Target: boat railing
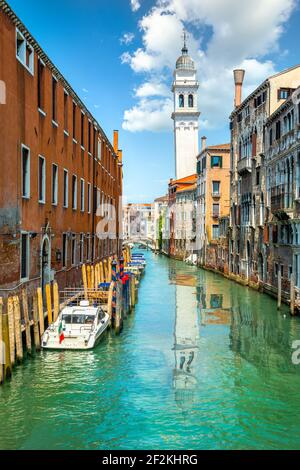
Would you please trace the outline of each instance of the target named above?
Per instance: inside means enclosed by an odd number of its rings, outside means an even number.
[[[61,308],[73,306],[80,306],[82,301],[88,301],[90,306],[94,306],[94,307],[102,305],[107,304],[108,300],[109,290],[109,284],[103,284],[97,289],[71,288],[66,288],[60,292],[60,300]]]

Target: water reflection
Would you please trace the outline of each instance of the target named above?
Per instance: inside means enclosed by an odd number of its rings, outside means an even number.
[[[199,359],[199,340],[200,328],[199,317],[197,309],[196,289],[197,281],[196,276],[177,272],[170,271],[170,279],[171,283],[175,284],[175,315],[174,338],[174,346],[175,366],[173,376],[173,385],[175,392],[175,399],[177,404],[184,410],[195,401],[195,392],[198,386],[197,367]]]

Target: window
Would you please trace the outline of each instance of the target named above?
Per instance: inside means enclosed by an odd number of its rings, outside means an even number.
[[[87,202],[88,212],[90,215],[91,211],[91,185],[92,184],[88,183],[87,194]]]
[[[62,259],[63,267],[65,268],[67,267],[68,259],[68,239],[67,234],[63,234],[63,251],[62,249],[63,254]]]
[[[71,262],[72,266],[75,266],[76,264],[76,234],[72,234],[71,249]]]
[[[20,276],[22,280],[25,280],[29,278],[29,274],[30,248],[30,241],[29,234],[27,233],[22,233],[21,236],[21,261],[20,272]]]
[[[23,35],[17,29],[16,34],[16,42],[17,58],[24,64],[25,64],[26,50],[26,41]]]
[[[81,145],[83,149],[85,145],[84,138],[84,127],[85,115],[82,111],[81,116]]]
[[[46,185],[45,183],[46,179],[46,167],[45,158],[41,156],[39,156],[38,162],[39,166],[38,173],[38,183],[39,199],[39,203],[45,203],[45,199],[46,199],[45,195]]]
[[[80,186],[80,208],[81,212],[84,212],[85,208],[85,183],[83,179],[81,179]]]
[[[288,99],[291,93],[291,90],[287,88],[280,88],[278,91],[278,100],[284,100]]]
[[[248,104],[245,108],[244,112],[244,116],[246,119],[249,115],[250,117],[250,108]]]
[[[220,213],[220,205],[218,204],[213,204],[213,217],[219,217]]]
[[[72,180],[72,209],[75,210],[77,209],[77,176],[75,175],[73,175]]]
[[[73,139],[76,143],[76,111],[77,107],[75,102],[73,102]]]
[[[37,77],[38,83],[38,106],[39,110],[43,111],[44,109],[45,101],[44,103],[45,95],[45,89],[44,91],[45,83],[45,66],[43,62],[39,58],[38,63],[38,79]]]
[[[222,168],[222,156],[212,156],[211,159],[211,166],[212,168],[216,168],[217,167]]]
[[[92,130],[92,126],[91,121],[88,121],[88,153],[91,153],[91,140]]]
[[[257,168],[256,173],[256,185],[260,185],[260,170],[261,169]]]
[[[52,119],[54,123],[57,123],[57,80],[53,75],[52,77]]]
[[[96,200],[96,208],[97,212],[99,210],[100,212],[101,204],[101,192],[97,187]]]
[[[32,47],[26,40],[22,33],[17,29],[16,32],[16,56],[17,58],[32,75],[34,71],[34,51]]]
[[[80,235],[80,239],[79,254],[80,262],[82,265],[84,258],[84,234],[81,233]]]
[[[219,237],[219,225],[213,225],[212,230],[213,228],[212,232],[212,236],[214,240],[218,239]]]
[[[272,146],[273,144],[273,129],[271,128],[269,132],[269,146]]]
[[[87,234],[86,239],[87,237],[86,252],[86,257],[87,261],[90,261],[90,253],[91,255],[90,250],[91,252],[90,247],[90,234]]]
[[[65,168],[64,170],[63,177],[63,207],[66,208],[68,207],[68,172]]]
[[[22,145],[22,151],[21,149],[22,155],[21,169],[22,175],[22,187],[21,189],[23,198],[28,199],[30,198],[30,150],[26,146]]]
[[[58,201],[58,167],[56,164],[52,164],[52,203],[53,205],[57,205]]]
[[[279,122],[276,122],[276,140],[279,140],[281,137],[281,121],[277,121]]]
[[[182,108],[184,107],[184,96],[185,95],[181,94],[179,96],[179,107]]]
[[[101,150],[102,144],[100,137],[98,140],[98,151],[97,156],[98,154],[98,160],[101,160],[101,154],[102,152],[101,153],[102,148]]]
[[[188,98],[189,107],[193,108],[194,106],[194,98],[192,94],[190,94]]]
[[[65,89],[64,94],[64,129],[67,134],[68,134],[69,124],[68,110],[69,96]]]
[[[220,181],[213,181],[212,186],[213,184],[213,194],[215,195],[219,195],[220,193]]]

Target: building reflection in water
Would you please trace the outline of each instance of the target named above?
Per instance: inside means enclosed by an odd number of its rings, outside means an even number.
[[[271,301],[265,296],[254,295],[251,291],[245,289],[242,296],[232,295],[232,314],[230,332],[230,348],[242,358],[246,360],[257,368],[265,375],[273,374],[275,370],[282,373],[295,373],[300,374],[300,368],[293,365],[291,360],[292,350],[291,346],[294,339],[298,338],[299,334],[299,327],[297,319],[289,319],[288,316],[276,311],[276,303]]]
[[[197,302],[196,291],[197,279],[195,275],[183,274],[177,271],[174,274],[171,270],[170,275],[171,282],[175,284],[176,305],[174,335],[174,344],[175,366],[173,376],[173,384],[175,392],[175,400],[179,407],[185,410],[195,401],[195,393],[198,386],[197,367],[199,359],[199,342],[200,326],[199,317],[197,309]]]

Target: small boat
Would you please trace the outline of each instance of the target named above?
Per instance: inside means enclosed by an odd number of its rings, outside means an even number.
[[[42,338],[42,348],[54,350],[89,350],[94,348],[109,325],[109,316],[101,306],[90,305],[89,301],[84,300],[75,306],[69,305],[64,308],[59,315],[57,321],[46,330]]]

